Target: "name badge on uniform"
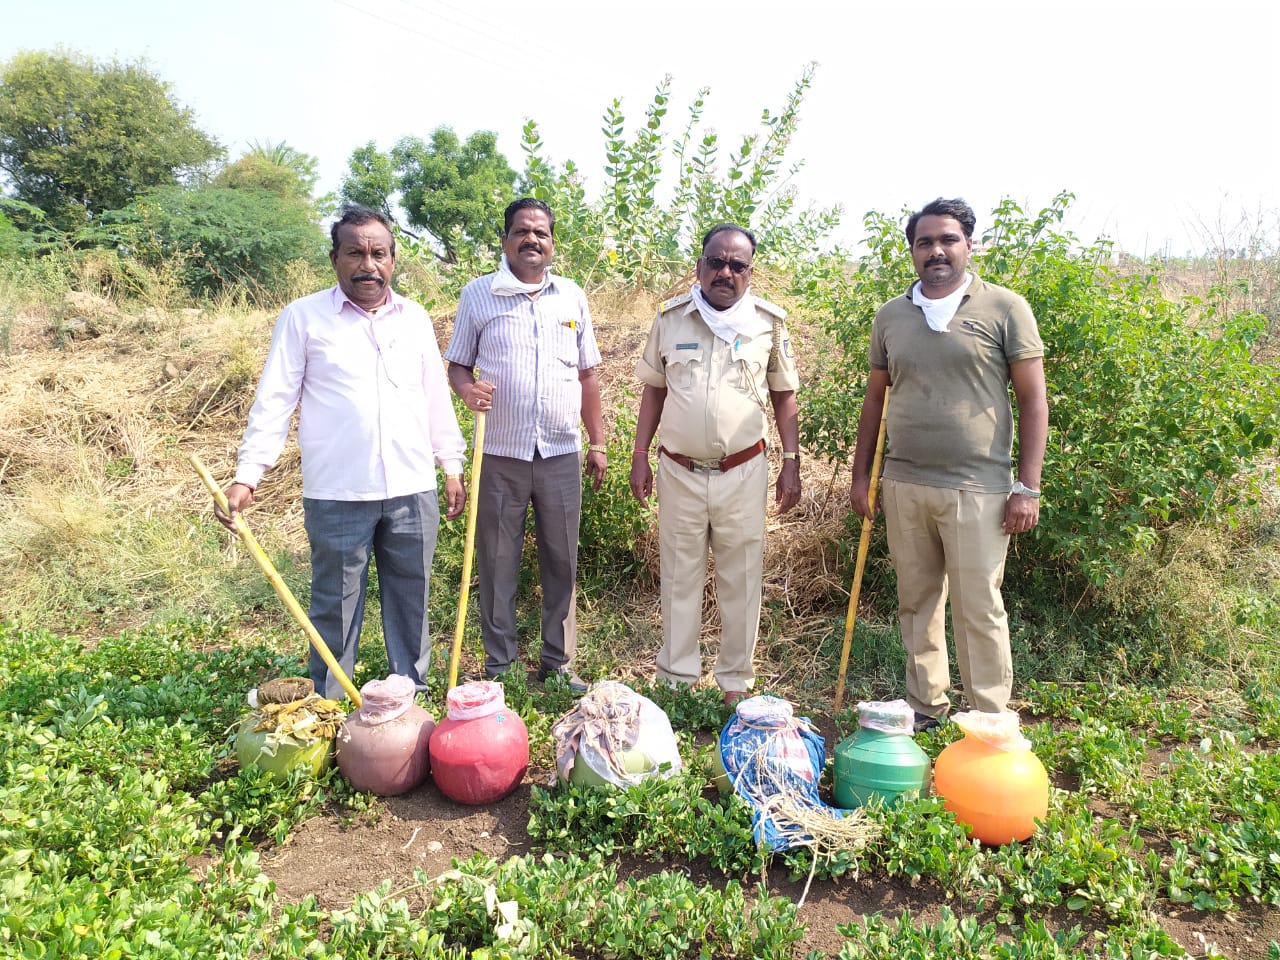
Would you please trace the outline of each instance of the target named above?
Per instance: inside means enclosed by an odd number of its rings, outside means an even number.
[[[784,357],[792,358],[790,337],[788,337],[783,339],[782,344]]]
[[[699,348],[700,344],[697,342],[687,342],[683,343],[677,343],[676,348],[678,350],[695,350]]]

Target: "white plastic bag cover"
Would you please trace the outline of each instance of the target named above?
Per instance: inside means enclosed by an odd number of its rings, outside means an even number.
[[[864,701],[857,704],[860,727],[890,734],[901,734],[912,735],[914,731],[914,711],[904,698],[891,701]]]
[[[1020,733],[1020,720],[1017,713],[1008,711],[998,713],[975,711],[968,711],[954,714],[951,719],[965,734],[974,736],[996,748],[1008,752],[1029,751],[1032,743]]]
[[[470,720],[491,715],[505,708],[505,694],[501,683],[494,681],[473,681],[453,687],[446,695],[448,718],[454,720]]]
[[[365,683],[360,690],[362,703],[360,714],[365,721],[375,725],[389,722],[403,715],[413,705],[416,687],[412,679],[402,675],[393,674],[382,680],[372,680]]]
[[[605,781],[624,788],[655,776],[666,778],[680,772],[681,764],[678,742],[666,713],[652,701],[618,681],[604,681],[595,684],[553,727],[552,734],[556,741],[557,765],[561,776],[567,778],[571,765],[582,761]],[[628,751],[643,753],[650,761],[648,769],[635,773],[627,771],[623,765],[622,754]]]

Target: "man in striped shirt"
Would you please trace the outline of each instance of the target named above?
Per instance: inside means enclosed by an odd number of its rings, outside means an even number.
[[[486,676],[497,677],[514,668],[520,656],[516,625],[516,600],[527,512],[532,504],[542,593],[540,680],[559,672],[577,692],[586,688],[571,667],[576,647],[575,587],[581,499],[580,420],[590,439],[584,468],[597,490],[605,475],[606,459],[599,387],[594,368],[601,362],[585,294],[576,284],[548,270],[554,250],[554,215],[540,199],[524,198],[511,203],[504,212],[503,254],[499,270],[468,283],[460,296],[452,339],[445,352],[450,384],[469,409],[487,416],[476,524],[480,614]]]

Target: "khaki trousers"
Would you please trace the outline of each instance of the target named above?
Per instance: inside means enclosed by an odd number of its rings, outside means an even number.
[[[1007,620],[1001,590],[1009,537],[1001,529],[1007,496],[925,486],[884,479],[882,489],[888,544],[897,576],[901,629],[907,656],[906,699],[918,713],[938,717],[948,712],[950,679],[945,630],[945,609],[949,595],[957,665],[970,708],[991,713],[1006,710],[1012,689],[1012,662]]]
[[[762,454],[723,473],[691,471],[661,456],[657,476],[661,582],[660,587],[664,642],[657,659],[657,676],[670,681],[693,684],[700,680],[702,667],[698,641],[702,624],[702,602],[710,548],[715,560],[716,593],[721,621],[720,646],[713,675],[725,691],[749,691],[754,683],[753,655],[759,628],[765,518],[769,473],[767,457]]]

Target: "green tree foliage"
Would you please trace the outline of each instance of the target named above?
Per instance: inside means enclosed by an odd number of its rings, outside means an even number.
[[[214,295],[236,285],[261,302],[273,302],[287,292],[290,262],[302,261],[322,270],[325,258],[325,237],[312,219],[308,208],[293,199],[262,189],[233,189],[212,186],[195,189],[168,187],[150,192],[108,216],[122,246],[145,264],[175,268],[195,296]]]
[[[405,137],[396,143],[389,156],[379,155],[372,142],[354,152],[349,163],[350,172],[340,189],[344,199],[390,212],[393,193],[397,195],[409,225],[427,232],[440,248],[442,259],[450,264],[496,245],[503,207],[513,199],[517,175],[497,148],[496,133],[479,130],[462,142],[450,127],[442,126],[433,131],[428,142],[416,137]]]
[[[1083,248],[1059,226],[1073,197],[1064,193],[1033,217],[1009,201],[996,208],[975,265],[984,278],[1022,293],[1036,314],[1047,351],[1045,366],[1050,409],[1050,435],[1044,471],[1045,496],[1039,528],[1023,543],[1040,560],[1070,563],[1097,585],[1121,571],[1132,552],[1153,548],[1168,525],[1183,520],[1230,520],[1241,506],[1256,501],[1257,491],[1241,479],[1257,459],[1275,450],[1280,430],[1280,370],[1251,360],[1250,345],[1266,328],[1266,318],[1254,313],[1203,318],[1161,294],[1153,274],[1120,273],[1110,267],[1105,243]],[[814,264],[797,276],[796,289],[816,315],[824,316],[842,354],[820,358],[802,422],[805,444],[828,459],[850,460],[865,378],[869,328],[879,304],[906,291],[914,275],[900,224],[873,213],[867,217],[867,253],[852,272],[830,262]]]
[[[21,233],[10,218],[0,209],[0,257],[7,257],[17,253],[21,245]]]
[[[0,68],[0,164],[14,196],[46,212],[50,225],[65,231],[76,231],[106,211],[120,208],[148,189],[193,180],[224,153],[220,146],[195,126],[193,113],[175,100],[168,85],[149,72],[143,63],[97,63],[80,55],[62,52],[23,52]]]
[[[250,189],[265,190],[285,198],[308,204],[312,203],[312,193],[318,180],[317,158],[296,149],[283,142],[278,143],[252,144],[249,150],[237,160],[220,171],[213,181],[215,186],[233,189]]]
[[[354,150],[348,162],[348,173],[341,183],[339,194],[343,202],[363,205],[382,212],[392,218],[394,198],[397,188],[397,175],[391,156],[379,152],[374,141],[369,142]]]
[[[525,124],[522,146],[526,161],[522,190],[549,202],[557,214],[557,256],[563,270],[585,282],[619,278],[639,286],[662,289],[688,270],[696,244],[707,229],[718,222],[732,222],[752,229],[760,240],[759,260],[786,267],[819,248],[840,220],[840,208],[798,210],[795,190],[788,182],[802,164],[785,164],[785,156],[799,123],[799,111],[816,69],[807,66],[780,111],[762,110],[759,131],[744,136],[724,158],[718,133],[700,127],[709,89],[701,89],[689,109],[687,123],[669,147],[663,126],[669,111],[671,78],[664,78],[646,109],[645,120],[629,140],[621,100],[614,99],[604,113],[606,186],[599,202],[586,201],[580,171],[570,162],[559,168],[548,160],[535,121]],[[664,206],[658,199],[668,160],[676,178],[673,200]]]
[[[517,175],[496,147],[496,134],[490,131],[478,131],[462,142],[449,127],[440,127],[432,132],[429,144],[412,137],[403,138],[393,149],[392,157],[399,174],[400,202],[411,225],[427,231],[443,248],[446,262],[456,262],[461,251],[495,246],[501,230],[501,212],[513,198]]]

